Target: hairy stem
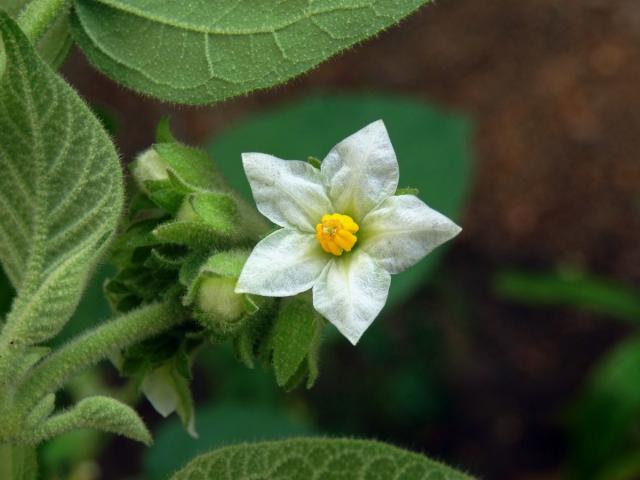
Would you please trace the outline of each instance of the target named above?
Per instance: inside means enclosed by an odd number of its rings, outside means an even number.
[[[37,477],[37,463],[35,447],[6,444],[0,443],[0,478],[4,480],[35,480]]]
[[[172,303],[157,303],[140,308],[89,331],[73,340],[53,353],[37,366],[18,389],[16,397],[18,411],[28,412],[43,396],[60,388],[75,374],[105,358],[113,352],[161,333],[182,322],[184,318],[182,311]]]
[[[71,0],[32,0],[24,9],[19,16],[18,20],[18,24],[29,39],[34,43],[44,34],[49,25],[55,20],[62,11],[69,7]]]

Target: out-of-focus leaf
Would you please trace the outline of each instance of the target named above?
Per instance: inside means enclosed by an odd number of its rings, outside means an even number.
[[[538,273],[518,271],[502,271],[495,277],[495,287],[499,295],[505,298],[532,305],[570,307],[606,315],[638,325],[640,321],[640,293],[626,286],[611,280],[603,279],[576,272],[568,274],[556,273]]]
[[[43,478],[68,478],[70,470],[77,464],[83,461],[87,461],[97,456],[101,445],[105,437],[101,432],[94,430],[84,429],[80,430],[71,431],[45,442],[40,448],[40,462],[43,473]]]
[[[638,450],[640,442],[637,432],[640,416],[640,382],[635,381],[640,371],[640,337],[636,336],[620,344],[599,363],[592,375],[585,391],[576,407],[572,420],[572,466],[574,478],[588,480],[602,477],[604,469]]]
[[[190,438],[176,419],[164,422],[154,434],[155,444],[147,451],[145,461],[145,478],[152,480],[164,480],[199,453],[222,446],[245,441],[276,439],[312,434],[311,428],[303,422],[293,419],[283,411],[270,407],[235,404],[197,409],[199,439]]]
[[[241,152],[264,152],[286,159],[306,160],[310,155],[322,159],[335,144],[376,119],[383,119],[388,130],[400,164],[400,187],[418,187],[422,199],[433,208],[454,219],[458,218],[470,184],[471,164],[471,125],[466,118],[414,99],[371,94],[355,95],[318,94],[268,113],[264,113],[235,126],[215,139],[210,150],[231,186],[239,190],[247,198],[251,198],[250,189],[242,168]],[[388,305],[398,303],[409,297],[430,275],[447,246],[437,249],[424,260],[402,273],[393,277]]]
[[[275,442],[268,442],[238,445],[217,450],[198,457],[172,477],[172,480],[205,480],[217,478],[232,478],[238,480],[246,480],[259,478],[276,480],[320,478],[324,480],[357,479],[392,479],[399,478],[415,480],[439,479],[444,480],[471,480],[469,476],[418,454],[379,442],[348,439],[309,439],[302,438]]]

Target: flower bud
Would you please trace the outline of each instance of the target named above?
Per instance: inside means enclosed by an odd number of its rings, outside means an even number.
[[[193,282],[185,301],[185,303],[194,305],[194,316],[204,325],[215,333],[224,335],[233,333],[239,330],[248,316],[254,314],[259,308],[254,301],[245,294],[239,294],[235,292],[236,284],[241,270],[248,256],[248,252],[244,250],[231,250],[214,254],[203,264]]]
[[[130,167],[134,178],[142,190],[146,192],[145,183],[148,181],[157,181],[168,180],[169,178],[167,170],[169,166],[165,160],[163,160],[153,147],[151,147],[139,155]]]

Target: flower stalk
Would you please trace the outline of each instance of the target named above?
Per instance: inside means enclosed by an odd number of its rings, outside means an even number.
[[[79,372],[105,358],[113,352],[154,336],[182,322],[184,318],[183,311],[172,302],[152,304],[123,315],[92,330],[76,338],[52,354],[33,370],[31,374],[18,389],[16,397],[18,411],[26,413],[45,395],[58,389]]]

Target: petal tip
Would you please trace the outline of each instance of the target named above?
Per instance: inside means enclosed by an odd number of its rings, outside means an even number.
[[[242,163],[246,168],[247,164],[252,164],[256,162],[257,158],[260,154],[255,152],[242,152],[241,155]]]

